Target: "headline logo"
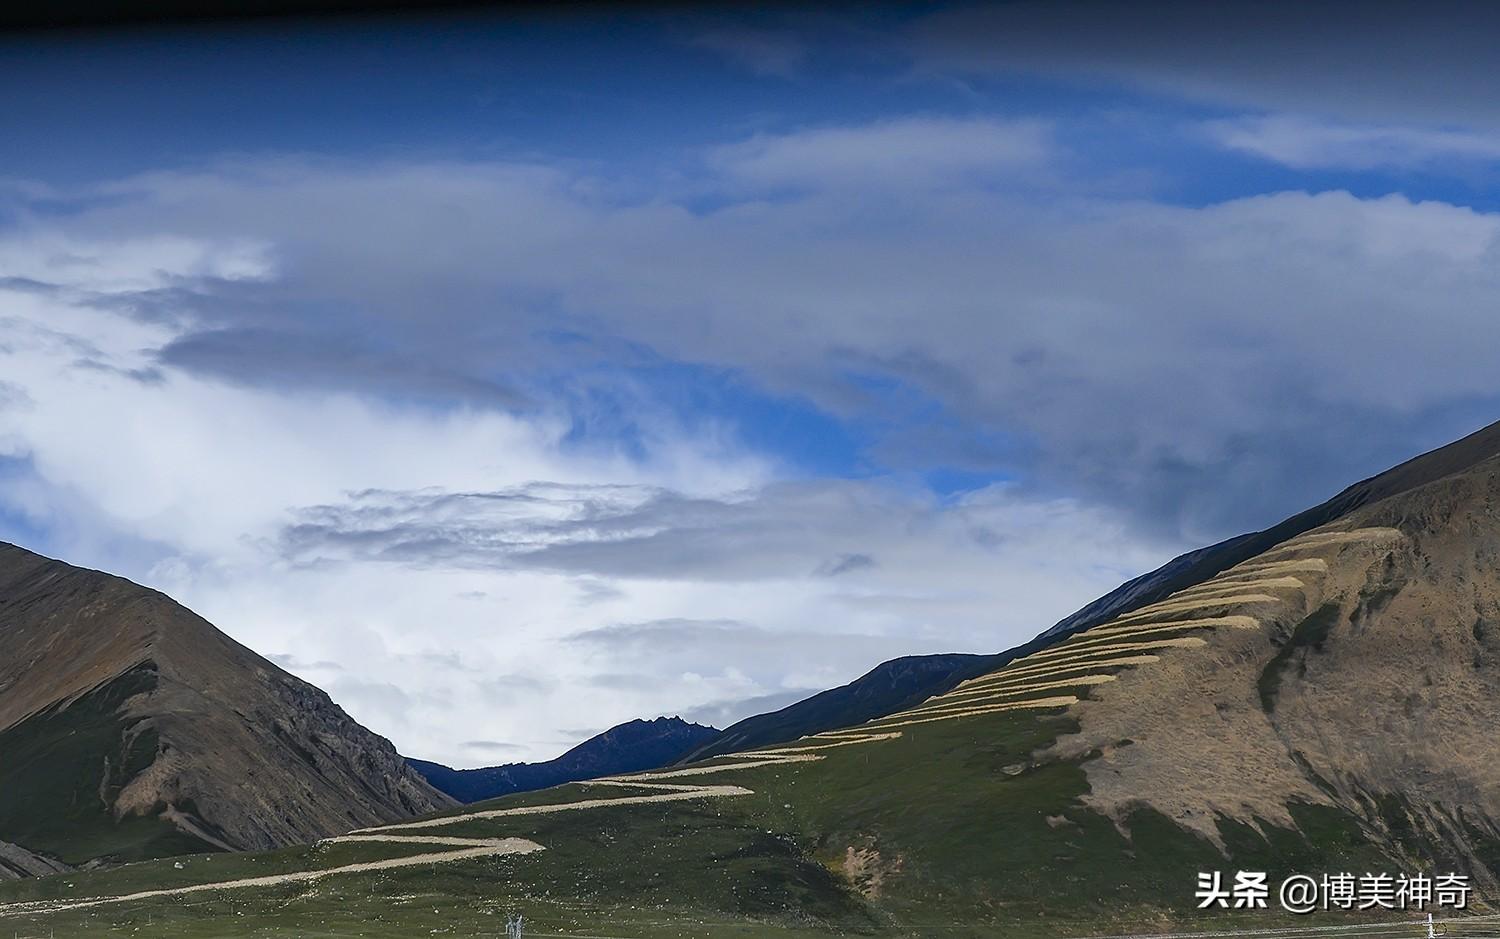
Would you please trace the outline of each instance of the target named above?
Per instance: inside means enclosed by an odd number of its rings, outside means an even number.
[[[1292,874],[1280,882],[1275,894],[1282,909],[1294,914],[1305,914],[1317,911],[1386,909],[1395,910],[1423,910],[1429,907],[1466,909],[1471,889],[1468,876],[1456,874],[1426,875],[1356,874],[1345,872],[1316,877],[1306,874]],[[1235,871],[1232,881],[1227,881],[1222,871],[1199,872],[1195,896],[1198,908],[1267,909],[1273,888],[1265,871]]]

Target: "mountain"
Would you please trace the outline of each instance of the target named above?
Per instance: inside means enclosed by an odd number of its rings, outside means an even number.
[[[461,802],[469,803],[513,793],[543,789],[569,782],[656,768],[674,762],[690,751],[719,736],[719,730],[673,717],[659,717],[651,721],[637,719],[616,726],[581,743],[554,760],[538,763],[516,763],[477,769],[458,770],[440,764],[408,758],[407,762],[434,787]]]
[[[1500,425],[1499,421],[1453,443],[1420,456],[1349,487],[1327,501],[1264,530],[1233,537],[1217,544],[1188,552],[1100,597],[1041,633],[1036,639],[1006,652],[991,656],[954,654],[911,657],[886,662],[845,686],[825,691],[773,713],[753,716],[727,727],[719,739],[689,756],[694,759],[792,740],[800,736],[885,716],[923,699],[948,691],[960,682],[1068,636],[1163,599],[1173,593],[1199,583],[1282,542],[1343,517],[1361,507],[1422,486],[1500,453]]]
[[[212,934],[230,914],[238,927],[320,934],[337,915],[379,925],[385,935],[486,933],[504,911],[522,910],[534,932],[569,935],[926,936],[1187,934],[1226,935],[1240,927],[1294,934],[1414,922],[1424,909],[1319,912],[1303,920],[1271,910],[1199,909],[1195,892],[1202,872],[1267,871],[1272,891],[1288,875],[1468,875],[1486,911],[1500,878],[1500,584],[1500,461],[1492,430],[1356,486],[1331,518],[1226,564],[1194,558],[1213,574],[1075,630],[1043,636],[947,692],[877,719],[667,769],[594,779],[353,833],[339,844],[253,857],[236,867],[137,865],[126,882],[87,871],[0,887],[0,917],[30,934],[89,935],[172,915],[181,935]],[[265,874],[320,883],[299,895],[263,888]],[[179,904],[179,890],[234,896],[233,904]],[[328,874],[329,857],[380,865]]]
[[[824,691],[779,710],[746,718],[728,727],[713,740],[684,757],[684,762],[795,739],[801,736],[836,727],[849,726],[911,706],[970,677],[989,671],[1001,661],[1001,655],[954,654],[913,655],[884,662],[849,684]]]
[[[1297,514],[1263,531],[1237,536],[1217,544],[1182,555],[1162,567],[1130,581],[1060,621],[1037,638],[1043,642],[1077,632],[1166,597],[1172,593],[1198,583],[1269,549],[1276,544],[1337,520],[1362,507],[1423,486],[1476,465],[1500,453],[1500,422],[1496,422],[1455,442],[1412,459],[1371,478],[1355,483],[1324,503]]]
[[[0,543],[0,842],[0,871],[23,872],[58,862],[72,865],[210,850],[264,849],[308,841],[359,826],[391,822],[452,804],[406,765],[389,742],[358,725],[323,693],[228,638],[207,622],[162,594],[118,577],[69,565]]]

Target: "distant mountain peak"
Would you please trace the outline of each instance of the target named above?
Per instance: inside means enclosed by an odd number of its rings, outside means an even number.
[[[554,760],[538,763],[515,763],[476,769],[462,770],[412,758],[407,761],[435,787],[460,801],[473,802],[515,792],[528,791],[596,777],[652,769],[669,764],[716,738],[720,732],[715,728],[686,721],[677,716],[661,716],[651,719],[634,719],[615,726],[582,742]]]

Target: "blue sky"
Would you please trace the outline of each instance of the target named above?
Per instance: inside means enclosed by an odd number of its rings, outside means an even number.
[[[1016,3],[845,11],[360,19],[5,39],[0,55],[0,538],[167,589],[236,637],[313,681],[412,755],[471,765],[547,755],[618,721],[670,712],[720,724],[840,683],[897,654],[1005,649],[1172,554],[1279,520],[1368,475],[1500,416],[1495,370],[1500,106],[1486,43],[1495,17],[1477,6],[1363,5],[1358,30],[1338,4],[1272,12],[1253,5]]]

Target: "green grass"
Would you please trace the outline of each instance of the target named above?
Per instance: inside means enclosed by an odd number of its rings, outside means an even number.
[[[56,857],[72,865],[98,858],[126,861],[205,850],[209,846],[154,817],[132,816],[116,820],[111,805],[125,784],[154,760],[158,736],[148,728],[132,735],[121,708],[128,697],[154,689],[157,677],[152,667],[144,664],[63,707],[52,707],[0,733],[0,791],[0,838]]]
[[[1079,801],[1089,790],[1083,763],[1035,756],[1077,725],[1057,712],[1009,712],[905,727],[896,740],[827,750],[825,759],[684,778],[679,782],[732,783],[755,790],[754,795],[455,822],[429,834],[530,838],[546,847],[542,852],[334,877],[315,882],[137,902],[0,921],[0,929],[62,937],[141,933],[171,939],[220,937],[497,936],[508,911],[524,911],[535,933],[630,937],[805,937],[838,935],[1049,936],[1276,923],[1275,912],[1196,911],[1196,874],[1203,870],[1261,869],[1278,879],[1292,872],[1403,869],[1352,815],[1323,806],[1292,805],[1295,828],[1221,820],[1218,828],[1228,854],[1156,812],[1142,808],[1115,823]],[[0,901],[108,894],[338,864],[437,849],[373,843],[248,855],[194,857],[179,870],[161,861],[0,887]],[[629,792],[618,788],[570,785],[488,802],[477,808],[554,804]],[[849,850],[863,852],[884,875],[875,893],[869,875],[853,885],[843,874]]]

